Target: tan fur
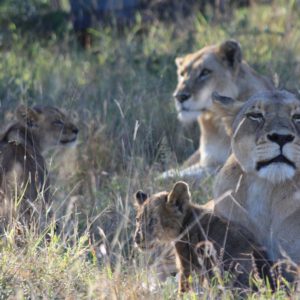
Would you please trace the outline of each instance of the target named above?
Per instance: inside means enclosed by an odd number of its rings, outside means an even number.
[[[225,96],[232,97],[241,101],[244,101],[258,91],[270,90],[274,87],[267,79],[257,74],[246,62],[242,60],[242,51],[239,44],[236,41],[228,40],[219,45],[207,46],[196,52],[176,59],[178,79],[178,84],[174,93],[178,117],[183,122],[189,122],[197,120],[199,124],[201,133],[200,142],[200,162],[199,167],[214,170],[218,167],[223,165],[230,153],[230,140],[224,129],[224,125],[212,108],[212,99],[211,94],[215,91]],[[167,172],[162,177],[172,176],[173,172]],[[184,175],[189,172],[182,170],[180,174]],[[182,97],[189,97],[184,102]],[[194,163],[194,159],[189,161]]]
[[[223,104],[221,98],[214,103],[219,109],[221,116],[226,118],[226,113],[231,112],[226,125],[231,128],[232,136],[231,143],[233,152],[217,176],[214,188],[215,204],[215,213],[239,223],[253,232],[257,238],[266,248],[270,256],[274,260],[287,256],[297,263],[300,263],[300,101],[292,94],[282,91],[260,93],[254,96],[243,105],[233,100],[226,100]],[[234,111],[237,116],[233,119]]]
[[[24,106],[20,106],[16,112],[18,121],[10,125],[5,131],[0,138],[0,187],[1,193],[0,218],[1,230],[5,229],[13,220],[19,221],[23,224],[27,224],[37,222],[37,217],[42,219],[46,218],[46,211],[50,204],[49,193],[49,183],[47,175],[47,170],[43,154],[50,149],[62,145],[69,145],[77,139],[78,129],[63,112],[54,107],[48,106],[36,106],[32,108]]]
[[[135,241],[139,248],[143,250],[153,249],[163,242],[164,244],[174,242],[178,269],[180,277],[179,284],[179,290],[183,292],[189,289],[188,279],[192,271],[197,271],[198,276],[214,275],[214,268],[217,267],[221,272],[224,270],[231,272],[234,278],[234,286],[239,287],[245,287],[249,286],[249,276],[252,272],[253,264],[256,258],[259,271],[263,274],[262,268],[268,265],[263,252],[259,250],[260,247],[255,243],[253,238],[249,232],[241,227],[215,216],[212,211],[191,202],[189,188],[185,182],[177,182],[171,191],[158,193],[148,197],[143,192],[138,192],[136,196],[138,205],[137,210],[137,219],[135,237]]]

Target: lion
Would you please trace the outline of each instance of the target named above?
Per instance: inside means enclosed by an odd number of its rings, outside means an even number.
[[[220,116],[224,121],[231,138],[232,153],[217,176],[214,186],[215,205],[214,210],[217,215],[224,217],[240,224],[254,233],[259,243],[265,246],[272,261],[280,259],[288,259],[298,264],[300,263],[300,100],[293,94],[287,91],[275,90],[267,92],[262,92],[252,96],[247,102],[242,103],[230,98],[214,94],[214,104]]]
[[[224,126],[218,116],[212,109],[212,99],[211,94],[215,91],[222,95],[234,98],[243,102],[256,92],[270,90],[274,88],[273,83],[266,78],[256,73],[242,58],[242,50],[239,43],[234,40],[227,40],[218,45],[213,45],[205,47],[198,51],[182,57],[177,57],[175,61],[177,66],[178,83],[173,95],[175,99],[176,108],[178,113],[178,119],[184,123],[189,123],[194,121],[198,121],[201,133],[200,140],[200,148],[183,165],[188,168],[180,171],[172,170],[164,172],[160,177],[163,178],[173,177],[177,175],[180,177],[193,177],[201,179],[202,177],[215,171],[224,164],[230,153],[230,139],[224,130]]]
[[[222,271],[229,271],[234,280],[233,286],[241,288],[248,288],[251,281],[251,276],[255,273],[253,269],[254,264],[256,263],[256,268],[264,277],[268,272],[269,262],[259,244],[255,242],[253,237],[249,231],[240,226],[234,224],[214,215],[212,211],[207,209],[202,206],[192,203],[188,184],[184,182],[180,181],[175,184],[170,192],[160,192],[149,197],[143,192],[139,190],[136,194],[137,209],[136,224],[136,229],[134,239],[138,247],[142,250],[150,250],[155,248],[162,243],[165,244],[174,242],[175,251],[179,276],[179,286],[178,291],[183,292],[189,290],[189,277],[192,271],[196,271],[202,277],[206,276],[211,277],[215,274],[215,269]]]
[[[0,224],[2,230],[6,229],[9,224],[14,220],[24,225],[36,223],[41,219],[45,219],[51,203],[50,199],[49,182],[46,163],[43,155],[52,148],[60,146],[66,146],[75,143],[77,139],[78,129],[72,122],[69,117],[58,108],[51,106],[37,106],[29,107],[22,105],[16,109],[16,121],[9,125],[7,129],[3,132],[0,138],[0,201],[2,202],[0,206]]]

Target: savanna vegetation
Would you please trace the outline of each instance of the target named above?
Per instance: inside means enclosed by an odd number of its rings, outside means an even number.
[[[174,60],[176,56],[197,50],[205,45],[219,42],[229,38],[235,38],[241,43],[246,60],[261,73],[273,78],[279,86],[297,92],[299,87],[300,65],[300,7],[295,0],[274,0],[272,4],[254,4],[249,7],[239,8],[224,16],[215,17],[209,8],[205,16],[199,11],[185,17],[159,21],[154,18],[146,24],[137,13],[134,24],[123,28],[103,24],[90,30],[93,42],[90,49],[83,51],[77,43],[68,15],[68,3],[64,0],[64,10],[58,13],[49,12],[48,1],[0,1],[0,113],[2,128],[11,119],[18,104],[49,104],[61,107],[73,114],[80,129],[78,147],[50,153],[47,158],[54,196],[54,208],[62,229],[56,233],[53,226],[49,226],[50,242],[44,239],[45,233],[37,235],[29,231],[21,248],[16,242],[14,230],[7,231],[0,241],[0,299],[172,299],[177,297],[177,280],[171,276],[164,284],[153,285],[153,277],[147,270],[147,257],[134,249],[132,240],[135,221],[133,193],[141,188],[150,193],[170,189],[176,179],[162,182],[156,179],[160,172],[180,164],[197,148],[199,132],[196,123],[184,127],[177,119],[172,94],[177,82]],[[231,299],[235,297],[231,290],[225,290],[223,281],[217,277],[210,285],[183,295],[184,299],[208,298]],[[257,282],[258,291],[248,293],[248,299],[285,299],[287,294],[281,289],[273,295],[261,282]],[[211,196],[211,178],[207,178],[202,185],[193,187],[192,194],[194,202],[205,203]],[[45,18],[49,18],[51,22],[45,22]]]

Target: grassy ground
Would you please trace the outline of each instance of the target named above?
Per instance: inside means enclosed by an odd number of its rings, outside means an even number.
[[[299,14],[293,5],[295,1],[275,1],[274,6],[255,6],[249,9],[240,9],[226,21],[207,21],[200,13],[171,24],[156,22],[146,28],[140,21],[122,34],[113,28],[104,28],[92,31],[94,43],[91,51],[83,52],[76,48],[73,33],[67,33],[59,37],[54,34],[36,39],[31,33],[22,34],[12,21],[0,37],[0,115],[4,125],[18,103],[32,104],[37,103],[58,105],[73,113],[79,125],[80,135],[78,147],[64,152],[59,151],[52,153],[48,158],[55,195],[55,208],[64,228],[62,235],[53,235],[50,244],[46,244],[40,236],[28,235],[27,245],[21,248],[14,245],[14,232],[10,232],[0,245],[0,299],[34,299],[38,298],[65,299],[163,299],[176,298],[176,280],[170,278],[165,285],[153,290],[146,269],[145,258],[132,248],[132,238],[134,227],[134,209],[132,203],[132,196],[136,190],[141,188],[150,193],[171,188],[173,182],[158,182],[153,179],[162,171],[181,163],[197,148],[199,130],[195,125],[185,128],[177,121],[175,108],[171,95],[176,85],[175,56],[199,49],[209,43],[217,43],[227,38],[234,38],[239,40],[244,50],[244,56],[258,71],[278,81],[280,86],[296,91],[299,87],[300,63],[300,49]],[[113,264],[112,269],[92,246],[88,232],[94,237],[96,242],[105,239],[109,241]],[[203,298],[233,298],[232,292],[225,290],[220,283],[200,291]],[[211,197],[211,178],[192,191],[194,201],[205,202]],[[263,286],[257,293],[249,293],[249,299],[271,298],[268,292]],[[273,298],[285,299],[284,293],[279,291]],[[197,299],[196,293],[190,293],[185,299]]]

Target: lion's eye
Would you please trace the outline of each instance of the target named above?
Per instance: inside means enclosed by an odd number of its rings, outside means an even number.
[[[208,69],[204,68],[200,73],[198,77],[200,79],[202,79],[211,73],[212,72]]]
[[[294,114],[292,117],[293,121],[297,123],[300,122],[300,114]]]
[[[60,120],[55,120],[52,124],[56,126],[60,127],[64,126],[64,123]]]
[[[246,116],[247,118],[255,121],[259,121],[259,122],[263,120],[264,118],[263,114],[262,113],[254,112],[250,112],[252,113],[247,113]]]

